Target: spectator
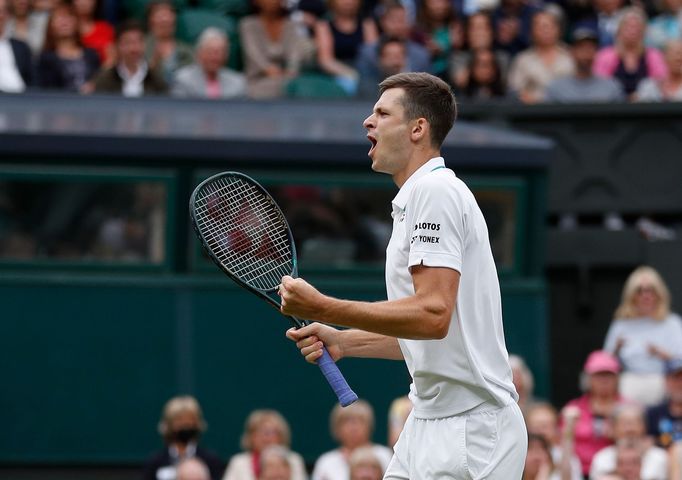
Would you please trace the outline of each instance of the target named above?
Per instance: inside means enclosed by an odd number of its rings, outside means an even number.
[[[178,465],[176,471],[176,480],[211,480],[209,469],[204,462],[194,457],[182,460]]]
[[[682,101],[682,40],[676,39],[668,41],[665,47],[664,54],[667,70],[667,76],[660,81],[650,78],[644,79],[638,86],[635,97],[637,101],[646,102],[675,101]]]
[[[545,91],[545,100],[549,102],[567,103],[590,102],[614,102],[623,100],[624,96],[620,85],[615,79],[598,77],[593,74],[593,65],[597,50],[598,41],[596,32],[588,26],[578,26],[572,33],[571,54],[574,60],[575,70],[573,75],[560,77],[550,82]]]
[[[667,70],[662,54],[656,49],[644,47],[644,36],[646,24],[646,18],[644,12],[640,9],[633,6],[624,10],[619,22],[614,46],[605,47],[598,52],[594,64],[594,73],[599,76],[610,78],[614,78],[619,81],[626,96],[631,98],[641,80],[648,78],[661,79],[665,78]]]
[[[682,0],[661,0],[662,12],[658,15],[649,21],[647,30],[646,41],[647,45],[659,49],[664,48],[668,41],[682,38]]]
[[[658,404],[663,398],[665,390],[664,376],[666,363],[675,353],[682,352],[682,319],[676,314],[670,311],[670,293],[663,280],[656,270],[650,267],[642,266],[633,271],[626,281],[622,293],[621,302],[614,314],[614,319],[607,333],[604,349],[620,358],[625,373],[620,378],[620,392],[627,398],[648,405]]]
[[[38,60],[37,73],[39,87],[47,89],[57,89],[87,94],[92,92],[94,88],[94,79],[99,69],[100,62],[96,51],[83,47],[78,30],[78,19],[74,6],[63,2],[53,10],[48,23],[47,32],[44,49]]]
[[[670,450],[670,457],[669,461],[670,465],[670,480],[682,480],[682,441],[681,441],[674,444],[674,445]]]
[[[453,51],[449,61],[449,83],[459,90],[464,89],[469,79],[471,60],[474,52],[478,50],[494,51],[496,64],[500,69],[501,80],[506,85],[506,77],[509,66],[510,58],[508,53],[503,50],[495,49],[494,40],[494,35],[491,17],[486,12],[479,12],[469,16],[465,24],[464,47],[460,50]]]
[[[166,83],[171,83],[175,73],[181,68],[194,63],[194,55],[191,47],[175,38],[176,32],[177,14],[172,0],[152,0],[147,7],[147,21],[148,33],[145,39],[145,55],[150,67],[160,73]]]
[[[653,437],[658,446],[668,449],[673,443],[682,441],[682,358],[674,358],[667,363],[666,387],[667,399],[659,405],[647,409],[647,433]]]
[[[290,448],[291,437],[289,425],[279,412],[272,410],[254,410],[248,417],[245,423],[245,428],[241,438],[241,446],[244,452],[237,454],[232,457],[224,474],[223,480],[257,480],[261,474],[261,456],[268,447],[277,446]],[[288,458],[291,470],[291,480],[306,480],[305,467],[301,456],[294,452],[290,452]]]
[[[196,399],[190,396],[178,396],[169,400],[164,407],[158,430],[166,446],[146,462],[144,470],[144,480],[175,479],[178,474],[177,467],[184,460],[196,458],[202,461],[208,468],[211,480],[219,480],[225,465],[223,461],[212,452],[198,445],[201,434],[206,430],[207,426],[204,420],[202,411]],[[188,466],[186,470],[197,470],[197,464]]]
[[[249,95],[256,99],[276,98],[282,96],[287,82],[298,75],[305,48],[303,40],[298,33],[296,25],[288,16],[287,12],[279,0],[253,0],[258,13],[240,19],[239,28],[244,56]]]
[[[19,93],[24,91],[26,87],[31,85],[32,79],[32,70],[31,51],[29,46],[25,42],[4,36],[6,23],[8,15],[7,0],[0,0],[0,92],[13,93]]]
[[[151,69],[144,58],[144,32],[141,24],[134,20],[129,20],[118,26],[116,41],[116,51],[118,63],[114,66],[100,72],[95,82],[95,92],[121,94],[127,97],[138,97],[144,95],[163,94],[167,92],[168,86],[160,75]]]
[[[534,400],[534,378],[531,371],[522,357],[518,355],[510,354],[509,359],[510,365],[512,370],[513,382],[519,397],[518,403],[521,411],[525,413],[526,409]]]
[[[480,49],[472,52],[471,62],[469,66],[470,73],[462,92],[468,99],[475,100],[489,100],[495,98],[500,98],[505,96],[506,90],[502,79],[501,68],[493,51]]]
[[[451,0],[423,0],[418,9],[416,35],[427,48],[431,56],[431,73],[447,81],[448,77],[448,63],[450,55],[455,51],[460,50],[464,44],[462,22],[458,19]]]
[[[350,475],[349,458],[357,448],[370,447],[381,463],[384,472],[393,455],[391,450],[384,446],[371,443],[371,437],[374,426],[374,416],[372,408],[369,403],[363,400],[358,400],[353,404],[344,408],[337,404],[332,411],[330,421],[331,432],[333,437],[339,444],[338,448],[321,455],[316,462],[312,475],[312,480],[347,480]]]
[[[216,98],[229,98],[242,97],[246,95],[246,80],[242,74],[224,67],[228,59],[229,49],[228,37],[224,32],[216,28],[210,27],[203,31],[197,42],[196,49],[196,63],[182,68],[176,74],[171,92],[174,96],[183,97]]]
[[[554,79],[573,74],[574,70],[573,59],[565,47],[560,43],[561,29],[561,12],[555,8],[548,7],[534,14],[532,21],[532,30],[533,46],[516,57],[512,63],[509,75],[509,87],[523,103],[533,104],[543,100],[546,86]]]
[[[349,459],[350,473],[350,480],[382,480],[384,472],[384,468],[371,447],[362,447],[353,451]]]
[[[579,398],[569,401],[562,413],[563,418],[579,415],[575,428],[575,452],[581,462],[583,475],[588,475],[593,456],[601,449],[611,445],[612,441],[609,437],[610,428],[609,423],[614,410],[623,400],[618,393],[618,376],[620,369],[617,359],[606,351],[594,351],[588,357],[584,366],[581,381],[585,394]],[[562,424],[562,432],[567,427]]]
[[[525,415],[528,434],[541,436],[549,444],[553,465],[562,480],[582,480],[582,471],[580,460],[574,455],[574,429],[576,418],[564,418],[564,430],[562,436],[559,429],[558,415],[556,409],[549,403],[542,402],[532,404],[527,410]]]
[[[291,453],[287,448],[277,445],[273,445],[264,449],[259,459],[260,469],[260,474],[257,480],[292,480]]]
[[[555,470],[550,451],[550,447],[548,443],[542,436],[529,434],[528,441],[528,449],[523,473],[522,480],[560,480],[561,478],[558,472]]]
[[[612,46],[615,42],[617,30],[623,11],[624,0],[594,0],[594,6],[595,14],[592,20],[598,32],[599,38],[599,47],[605,47]]]
[[[358,94],[360,97],[377,100],[378,96],[379,90],[378,84],[386,78],[395,74],[407,71],[407,44],[402,40],[394,38],[381,38],[379,45],[379,61],[378,65],[377,76],[373,75],[364,77],[360,79],[360,86]]]
[[[668,471],[668,460],[666,451],[653,445],[647,445],[644,411],[641,407],[635,404],[626,404],[618,407],[614,410],[612,421],[614,442],[618,445],[624,442],[638,443],[642,449],[642,460],[638,480],[666,480]],[[599,480],[603,475],[616,470],[617,446],[610,446],[601,450],[594,456],[590,470],[590,480]]]
[[[358,74],[354,67],[357,61],[359,51],[362,46],[368,44],[374,44],[378,39],[378,33],[376,25],[371,17],[361,19],[361,0],[330,0],[328,4],[329,10],[328,14],[329,20],[321,20],[317,22],[315,29],[315,36],[317,48],[317,59],[320,69],[324,72],[335,77],[340,86],[345,90],[348,95],[356,95],[358,84]]]
[[[36,55],[40,53],[43,47],[49,16],[49,12],[40,12],[32,10],[32,4],[31,0],[10,0],[8,4],[10,16],[5,27],[5,34],[7,38],[12,38],[23,41],[29,45],[33,54]]]
[[[411,27],[408,21],[407,12],[403,5],[396,3],[388,3],[379,19],[379,23],[383,38],[395,38],[406,42],[407,58],[406,71],[430,71],[430,55],[427,49],[411,39]],[[357,65],[357,69],[361,77],[379,77],[379,42],[363,46],[360,51]]]
[[[497,46],[501,49],[507,52],[511,57],[530,47],[531,27],[532,20],[538,9],[532,3],[526,0],[502,0],[501,4],[493,13],[493,22]]]
[[[73,0],[73,4],[78,18],[78,26],[81,38],[81,41],[84,46],[95,50],[98,54],[101,64],[109,67],[113,64],[114,58],[114,29],[109,23],[100,19],[100,6],[98,0]]]
[[[642,447],[639,442],[630,440],[619,443],[617,447],[615,475],[618,475],[621,480],[641,480],[640,474],[642,467]]]
[[[388,445],[392,448],[397,441],[412,410],[412,403],[407,395],[394,399],[389,408],[388,419]]]

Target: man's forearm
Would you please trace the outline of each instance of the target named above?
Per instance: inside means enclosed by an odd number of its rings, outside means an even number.
[[[402,360],[403,356],[399,346],[397,338],[389,336],[358,330],[352,329],[343,331],[341,337],[341,346],[344,357],[378,358],[394,360]]]

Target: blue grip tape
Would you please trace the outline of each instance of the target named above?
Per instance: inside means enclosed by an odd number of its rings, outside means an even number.
[[[345,407],[356,401],[359,397],[352,390],[336,364],[329,354],[326,348],[323,348],[323,354],[317,362],[318,365],[337,397],[341,405]]]

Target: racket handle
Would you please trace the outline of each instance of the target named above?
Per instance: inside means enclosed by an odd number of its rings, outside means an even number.
[[[345,407],[355,402],[358,398],[357,394],[351,389],[343,375],[334,361],[329,354],[326,348],[323,347],[323,354],[317,362],[318,365],[337,397],[341,406]]]

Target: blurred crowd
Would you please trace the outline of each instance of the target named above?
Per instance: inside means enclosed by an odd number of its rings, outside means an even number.
[[[522,357],[510,355],[513,377],[528,430],[528,449],[523,480],[682,480],[682,318],[670,310],[670,293],[662,278],[654,269],[644,266],[636,269],[627,279],[602,349],[594,351],[586,358],[579,380],[583,394],[560,407],[534,396],[534,376]],[[411,410],[410,400],[406,397],[395,399],[390,407],[387,422],[388,436],[385,443],[375,443],[373,439],[375,420],[372,406],[363,399],[346,408],[335,406],[330,415],[330,431],[337,447],[317,458],[314,464],[306,466],[300,454],[291,450],[292,433],[286,419],[275,410],[255,410],[247,417],[241,439],[242,453],[236,454],[226,463],[216,454],[200,446],[200,437],[206,426],[199,404],[192,396],[171,398],[163,410],[158,429],[166,445],[146,463],[144,480],[338,480],[380,480],[391,458],[391,451]]]
[[[463,100],[510,99],[527,103],[550,102],[682,101],[682,0],[366,0],[177,0],[0,0],[0,92],[21,92],[33,89],[137,96],[167,94],[179,97],[215,98],[342,97],[375,98],[378,82],[392,74],[405,71],[429,71],[446,80]]]

